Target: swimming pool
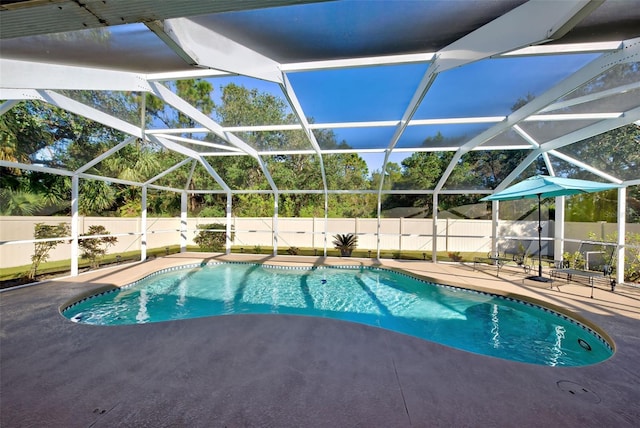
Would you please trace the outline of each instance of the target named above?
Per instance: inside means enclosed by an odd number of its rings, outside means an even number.
[[[285,314],[324,317],[365,324],[402,333],[467,351],[505,359],[550,366],[582,366],[604,361],[613,354],[613,349],[605,339],[589,327],[553,310],[511,298],[432,283],[390,270],[372,267],[284,267],[248,263],[216,262],[162,270],[122,288],[109,290],[73,303],[62,308],[63,315],[74,322],[98,325],[136,324],[221,315],[244,314]]]

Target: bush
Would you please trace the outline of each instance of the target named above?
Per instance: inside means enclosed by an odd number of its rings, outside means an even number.
[[[353,250],[357,247],[358,237],[352,233],[348,234],[337,234],[333,236],[333,242],[334,248],[340,250],[341,256],[345,256],[347,257],[351,256]]]
[[[196,226],[199,230],[194,238],[194,242],[203,250],[217,252],[221,251],[225,248],[227,235],[226,234],[226,225],[221,223],[215,223],[211,224],[205,224]],[[230,240],[234,240],[234,231],[231,232]]]
[[[636,282],[640,281],[640,233],[634,233],[628,232],[625,236],[625,259],[624,278],[625,282]],[[616,243],[618,239],[618,234],[616,232],[609,234],[605,238],[603,242]],[[589,233],[588,238],[595,241],[597,239],[594,233]]]
[[[89,260],[91,268],[96,268],[98,267],[103,256],[106,254],[108,247],[114,245],[117,241],[117,237],[107,236],[100,236],[102,237],[88,238],[79,240],[78,244],[82,252],[81,257]],[[87,234],[81,234],[80,237],[98,235],[108,235],[110,234],[103,225],[90,225]]]
[[[291,255],[298,255],[300,250],[296,247],[290,247],[287,251],[288,254]]]
[[[578,251],[572,253],[566,252],[563,255],[563,262],[571,268],[578,269],[582,269],[585,267],[583,254]]]
[[[35,279],[39,265],[47,260],[49,255],[49,252],[57,246],[61,241],[57,240],[53,241],[38,242],[34,243],[35,248],[34,253],[31,258],[32,262],[32,265],[28,275],[28,279]],[[54,226],[41,223],[36,223],[34,229],[34,238],[36,239],[57,238],[69,236],[70,232],[70,229],[68,225],[64,223],[60,223]]]

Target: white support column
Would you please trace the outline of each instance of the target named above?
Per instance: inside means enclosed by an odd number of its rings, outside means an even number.
[[[554,259],[560,261],[563,259],[564,250],[565,230],[565,197],[564,196],[560,197],[555,197],[555,212],[554,255]]]
[[[232,218],[232,195],[229,191],[227,194],[226,211],[226,248],[226,254],[230,254],[231,252],[232,241],[231,237],[232,233],[232,224],[231,226]]]
[[[325,190],[324,197],[324,225],[323,244],[324,248],[323,249],[323,257],[327,257],[328,229],[328,194]]]
[[[399,219],[399,233],[398,246],[398,250],[401,254],[402,251],[402,247],[404,230],[404,219],[405,218],[401,217]]]
[[[433,213],[432,218],[433,216],[432,235],[432,262],[437,263],[438,238],[438,229],[437,225],[438,219],[438,197],[437,193],[433,193]]]
[[[381,194],[379,191],[378,195],[377,206],[377,220],[376,247],[376,258],[380,260],[380,245],[381,239],[380,235],[381,231]],[[382,174],[382,180],[384,175],[385,174]]]
[[[276,191],[274,194],[274,212],[272,226],[272,234],[273,250],[272,255],[277,257],[278,243],[278,219],[279,195]]]
[[[618,188],[618,200],[617,221],[618,229],[617,233],[618,237],[618,246],[617,250],[616,283],[620,284],[624,282],[625,256],[626,219],[626,187]]]
[[[141,247],[140,245],[141,252],[140,261],[145,261],[147,257],[148,238],[147,233],[147,191],[148,189],[146,185],[142,186],[141,203],[141,221],[140,225],[141,237]]]
[[[72,178],[71,213],[71,257],[71,276],[77,276],[79,271],[79,244],[78,240],[79,232],[79,217],[78,215],[79,203],[78,199],[79,195],[79,179],[78,175],[73,175]]]
[[[491,248],[491,255],[497,255],[498,251],[498,244],[499,222],[499,201],[492,201],[492,225]]]
[[[187,248],[187,208],[188,196],[186,191],[181,192],[181,205],[180,228],[180,252],[182,253],[186,252]]]

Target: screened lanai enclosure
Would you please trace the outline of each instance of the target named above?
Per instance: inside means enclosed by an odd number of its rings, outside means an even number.
[[[585,242],[606,242],[613,250],[618,283],[638,252],[640,208],[640,0],[500,0],[350,1],[50,0],[2,1],[0,6],[1,246],[3,267],[29,264],[35,242],[57,242],[55,258],[68,260],[72,275],[78,274],[81,243],[101,230],[119,238],[115,253],[137,252],[143,261],[151,249],[176,247],[185,252],[202,226],[224,234],[226,252],[307,248],[325,256],[335,234],[354,233],[368,258],[410,251],[436,262],[438,253],[491,253],[514,244],[529,248],[537,235],[538,206],[535,201],[483,202],[478,200],[538,173],[621,185],[617,190],[545,200],[542,209],[545,256],[556,260]],[[36,224],[67,224],[61,237],[34,236]]]

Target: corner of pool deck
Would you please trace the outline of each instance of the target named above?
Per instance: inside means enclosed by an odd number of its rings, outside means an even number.
[[[345,426],[390,427],[427,426],[471,426],[636,427],[640,421],[640,288],[618,285],[615,292],[595,286],[593,299],[590,286],[567,282],[554,289],[524,284],[522,270],[502,268],[499,279],[491,270],[474,270],[472,265],[395,260],[183,253],[144,262],[113,267],[0,293],[0,426],[97,427],[130,426],[249,427],[253,426],[304,427]],[[281,315],[235,315],[131,326],[101,327],[72,323],[60,314],[60,307],[82,294],[101,288],[125,285],[168,266],[215,261],[255,261],[275,264],[340,265],[378,266],[402,270],[441,283],[525,297],[567,311],[603,329],[615,344],[615,355],[600,364],[576,368],[548,367],[519,363],[469,353],[386,330],[329,319]]]

